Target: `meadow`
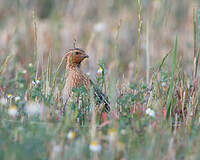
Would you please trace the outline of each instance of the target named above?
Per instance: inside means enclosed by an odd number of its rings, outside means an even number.
[[[115,160],[147,160],[187,160],[200,159],[200,117],[199,108],[200,104],[199,75],[200,13],[199,0],[118,0],[52,0],[0,0],[0,143],[0,160],[85,160],[89,159],[98,160],[104,159]],[[66,71],[64,58],[66,51],[75,46],[83,49],[90,57],[82,63],[81,68],[95,83],[98,88],[108,96],[112,110],[108,114],[101,112],[103,105],[95,103],[95,99],[83,88],[73,90],[75,96],[82,100],[80,104],[73,100],[63,112],[62,92],[65,84],[65,77]]]

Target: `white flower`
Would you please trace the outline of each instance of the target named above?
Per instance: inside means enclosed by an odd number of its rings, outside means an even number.
[[[8,98],[12,98],[13,97],[12,94],[9,93],[7,96]]]
[[[36,80],[36,84],[39,84],[41,82],[38,80]]]
[[[74,139],[76,137],[76,133],[74,131],[70,131],[67,135],[67,138],[70,139]]]
[[[43,106],[41,104],[33,102],[29,103],[25,106],[25,111],[28,115],[32,116],[30,115],[35,115],[40,114],[43,108]]]
[[[101,32],[105,30],[106,26],[106,24],[101,22],[100,22],[96,24],[95,24],[93,28],[94,32]]]
[[[3,97],[0,99],[0,104],[5,105],[7,104],[7,99]]]
[[[152,117],[155,117],[155,111],[150,108],[149,108],[147,109],[146,110],[146,114]]]
[[[89,76],[91,75],[90,72],[85,73]]]
[[[89,147],[92,152],[100,152],[102,147],[101,146],[98,141],[92,141]]]
[[[23,70],[22,73],[25,74],[28,72],[25,70]]]
[[[18,102],[21,98],[18,96],[15,97],[15,102]]]
[[[163,87],[167,86],[165,82],[162,82],[161,86],[162,84],[162,88]]]
[[[9,107],[8,112],[9,115],[15,117],[19,114],[18,113],[16,106],[13,105]]]
[[[39,80],[35,80],[35,82],[33,79],[32,84],[36,85],[40,84],[40,81]]]
[[[101,68],[100,66],[97,72],[97,74],[102,74],[103,70],[102,66]]]
[[[35,85],[36,85],[35,81],[32,81],[32,84]]]
[[[34,65],[31,63],[29,63],[29,67],[32,67]]]

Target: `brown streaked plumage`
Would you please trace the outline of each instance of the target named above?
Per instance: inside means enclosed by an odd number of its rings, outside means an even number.
[[[108,113],[110,110],[110,104],[106,95],[101,92],[94,84],[85,73],[84,74],[80,68],[81,63],[84,59],[89,57],[85,52],[84,50],[77,48],[73,48],[75,49],[69,49],[67,52],[65,57],[66,61],[66,72],[67,70],[66,77],[66,83],[63,92],[63,100],[65,104],[72,95],[72,87],[79,88],[82,86],[84,86],[87,90],[89,92],[91,87],[95,88],[94,89],[95,98],[96,96],[101,104],[103,102],[105,105],[105,109]]]

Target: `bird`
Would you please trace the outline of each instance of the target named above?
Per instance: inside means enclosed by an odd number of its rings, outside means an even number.
[[[97,103],[104,103],[104,108],[103,110],[108,113],[111,110],[110,103],[107,96],[102,92],[88,76],[88,75],[84,73],[81,69],[81,62],[85,59],[90,57],[85,53],[86,52],[82,49],[78,48],[74,48],[68,50],[65,55],[66,69],[66,80],[62,95],[63,95],[63,101],[65,105],[64,106],[68,103],[67,102],[69,99],[73,94],[73,90],[72,92],[73,87],[78,88],[84,86],[88,93],[90,93],[92,87],[94,92],[94,96],[97,100]]]

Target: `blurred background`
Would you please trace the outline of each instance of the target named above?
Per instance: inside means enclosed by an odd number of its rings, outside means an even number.
[[[193,42],[193,8],[199,6],[200,2],[197,0],[190,1],[186,0],[141,0],[141,19],[142,25],[140,39],[140,52],[137,58],[139,20],[138,19],[139,8],[137,0],[41,0],[0,0],[0,62],[4,61],[9,54],[14,54],[14,58],[12,59],[8,69],[10,76],[17,69],[26,69],[29,63],[33,63],[34,53],[34,48],[38,55],[38,63],[43,67],[47,65],[48,57],[52,53],[53,64],[56,68],[65,54],[66,50],[73,47],[74,39],[76,39],[76,47],[80,47],[86,51],[90,57],[83,65],[84,70],[94,77],[98,69],[98,64],[102,62],[106,64],[107,74],[116,73],[116,76],[123,77],[129,81],[134,80],[136,67],[138,67],[138,78],[145,80],[147,64],[146,59],[146,48],[148,45],[148,52],[150,56],[150,68],[154,67],[161,62],[163,57],[168,53],[173,50],[176,33],[178,37],[178,56],[181,62],[183,68],[186,74],[192,74]],[[167,61],[169,71],[172,57],[172,53]],[[62,70],[64,73],[64,65]]]

